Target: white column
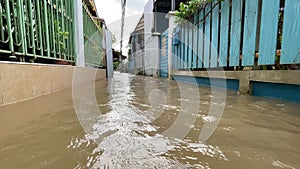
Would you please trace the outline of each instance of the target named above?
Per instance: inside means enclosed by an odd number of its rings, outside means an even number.
[[[169,23],[168,38],[168,78],[171,79],[172,77],[172,58],[173,52],[172,54],[173,41],[172,43],[173,35],[173,31],[175,27],[175,11],[168,11],[170,12],[166,15],[167,16],[165,17],[169,19]]]
[[[113,76],[113,62],[112,45],[112,34],[109,30],[105,30],[105,34],[106,48],[106,58],[107,66],[106,64],[107,68],[106,68],[107,70],[107,76],[108,78],[112,78]]]
[[[161,76],[159,75],[160,61],[159,63],[160,59],[160,33],[156,32],[152,34],[153,38],[153,77],[157,77]]]
[[[77,66],[81,67],[85,67],[85,63],[84,48],[84,42],[83,23],[83,11],[82,1],[80,0],[75,0],[74,3],[74,30],[75,46],[76,64]]]

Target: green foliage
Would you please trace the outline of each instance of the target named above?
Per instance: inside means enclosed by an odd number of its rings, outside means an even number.
[[[120,64],[120,62],[113,62],[114,71],[115,70],[117,70]]]
[[[117,42],[116,35],[114,33],[112,36],[112,44],[116,43]]]
[[[185,21],[190,21],[198,11],[201,6],[204,7],[205,7],[205,5],[210,3],[214,0],[191,0],[186,3],[181,2],[180,4],[179,11],[176,11],[175,15],[176,17],[176,23],[183,23]],[[217,1],[221,1],[223,0],[219,0]]]
[[[179,23],[183,22],[184,20],[188,20],[192,18],[196,12],[197,12],[201,5],[207,2],[211,2],[213,0],[191,0],[186,3],[186,4],[182,2],[180,4],[179,11],[176,11],[175,15],[176,17],[176,22]]]
[[[63,53],[65,50],[66,49],[65,40],[67,40],[69,36],[69,32],[62,31],[62,29],[61,29],[59,21],[55,20],[54,21],[55,34],[57,35],[57,41],[56,41],[58,44],[60,48],[61,53]]]

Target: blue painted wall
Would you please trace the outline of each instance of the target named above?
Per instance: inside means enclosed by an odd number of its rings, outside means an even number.
[[[283,84],[277,83],[270,83],[262,82],[252,81],[252,94],[256,96],[260,96],[272,98],[277,98],[291,101],[300,102],[300,85]]]
[[[210,78],[202,77],[184,76],[182,76],[174,75],[176,76],[172,76],[172,79],[176,81],[178,81],[187,82],[204,86],[220,88],[223,88],[231,90],[238,91],[239,89],[239,80],[231,79]]]

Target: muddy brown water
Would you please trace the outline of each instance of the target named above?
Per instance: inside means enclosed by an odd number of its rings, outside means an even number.
[[[232,91],[217,90],[213,94],[210,88],[172,81],[147,77],[116,73],[114,79],[97,81],[95,87],[97,104],[99,113],[90,118],[88,113],[84,116],[87,124],[91,128],[82,127],[72,97],[72,90],[65,90],[12,105],[0,107],[0,169],[25,169],[54,168],[58,169],[77,168],[222,168],[263,168],[300,168],[300,104],[285,101],[249,96],[241,96]],[[199,137],[208,123],[215,123],[217,118],[208,114],[214,105],[213,98],[224,97],[223,103],[225,107],[218,124],[210,137],[203,142]],[[184,105],[191,105],[183,110]],[[185,92],[186,96],[181,93]]]

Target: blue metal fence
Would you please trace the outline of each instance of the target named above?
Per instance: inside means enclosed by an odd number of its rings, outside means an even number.
[[[183,70],[188,69],[214,68],[223,67],[243,66],[266,65],[273,65],[277,62],[280,64],[300,64],[300,17],[295,17],[300,15],[300,1],[261,0],[227,0],[221,1],[215,0],[211,3],[203,6],[189,23],[178,24],[174,32],[173,39],[173,69]],[[168,58],[161,55],[161,69],[164,70],[167,65],[165,59]],[[283,28],[279,30],[280,26],[279,19],[283,18]],[[163,45],[161,51],[167,51],[167,45]],[[166,32],[163,32],[162,38],[166,37]]]

